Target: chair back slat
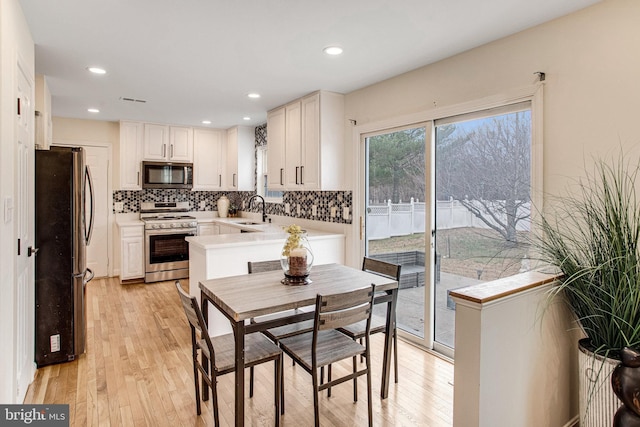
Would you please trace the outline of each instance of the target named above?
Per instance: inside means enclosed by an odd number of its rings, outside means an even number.
[[[318,322],[318,330],[334,329],[349,325],[368,319],[372,307],[368,304],[364,304],[344,310],[320,314]]]
[[[362,270],[390,278],[399,282],[401,273],[401,265],[366,257],[364,257]]]
[[[321,304],[320,311],[321,313],[341,310],[355,306],[360,304],[364,304],[371,298],[372,286],[367,287],[348,292],[321,296]]]
[[[281,269],[281,265],[280,260],[270,260],[266,261],[254,262],[250,261],[246,264],[248,264],[248,274],[257,273],[271,271],[275,271]]]
[[[333,329],[349,325],[369,318],[373,302],[374,286],[339,294],[327,295],[318,295],[316,305],[317,330]]]

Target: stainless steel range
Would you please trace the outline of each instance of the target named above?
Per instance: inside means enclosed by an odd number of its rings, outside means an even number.
[[[145,222],[145,282],[155,282],[189,277],[189,248],[185,238],[189,236],[195,236],[197,232],[197,222],[195,218],[186,214],[189,210],[189,202],[141,202],[140,218]]]

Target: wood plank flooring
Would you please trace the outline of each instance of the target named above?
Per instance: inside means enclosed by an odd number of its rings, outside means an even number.
[[[87,352],[73,362],[39,368],[24,403],[69,403],[71,426],[213,426],[211,402],[205,402],[201,417],[196,415],[189,327],[172,282],[120,285],[118,278],[92,280],[87,286]],[[372,338],[373,394],[374,426],[423,426],[436,427],[452,425],[453,365],[399,340],[399,384],[392,381],[388,399],[380,399],[381,354],[384,336],[376,333]],[[366,426],[366,379],[361,377],[359,385],[359,401],[354,403],[351,382],[334,387],[331,399],[324,393],[320,400],[322,426]],[[313,398],[310,376],[285,358],[285,396],[286,412],[281,419],[283,426],[313,426]],[[274,426],[273,387],[273,364],[266,364],[256,367],[255,395],[252,399],[247,398],[245,413],[247,426]],[[233,426],[233,373],[219,378],[221,426]],[[183,287],[188,290],[188,281],[182,280]],[[334,369],[350,369],[346,365]]]

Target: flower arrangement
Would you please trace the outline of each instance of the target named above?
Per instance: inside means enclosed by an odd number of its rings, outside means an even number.
[[[283,228],[289,235],[283,247],[282,254],[283,256],[288,257],[293,249],[301,247],[301,239],[303,234],[303,230],[300,226],[293,224]]]

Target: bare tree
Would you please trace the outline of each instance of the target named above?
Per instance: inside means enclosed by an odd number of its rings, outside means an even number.
[[[450,197],[457,200],[486,225],[501,234],[507,242],[517,243],[517,223],[530,218],[530,146],[531,142],[530,113],[526,111],[497,116],[480,121],[478,127],[467,127],[459,125],[452,131],[451,127],[443,129],[445,134],[438,133],[436,144],[436,154],[438,158],[437,183],[437,194],[441,197]]]

